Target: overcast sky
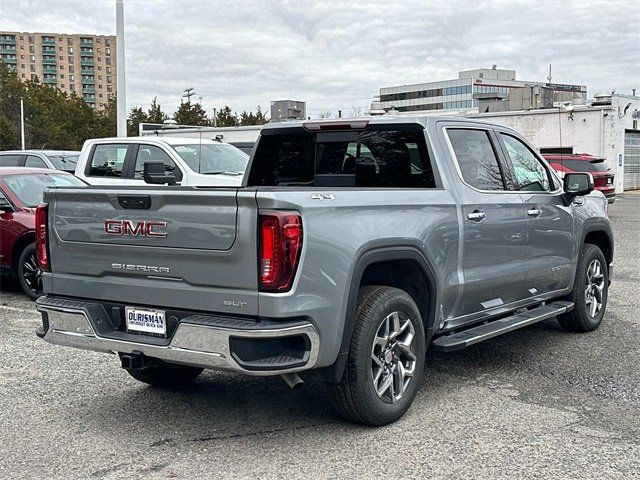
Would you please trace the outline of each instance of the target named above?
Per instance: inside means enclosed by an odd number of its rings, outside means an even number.
[[[156,95],[166,112],[173,112],[185,87],[194,87],[208,112],[227,103],[236,111],[261,107],[268,110],[271,99],[306,100],[309,115],[340,109],[349,115],[354,107],[367,108],[380,87],[456,78],[459,70],[492,66],[517,70],[517,79],[544,81],[551,63],[553,82],[588,85],[588,95],[613,89],[621,93],[630,93],[631,88],[640,88],[640,0],[604,1],[562,1],[538,0],[530,2],[457,0],[443,2],[383,1],[372,2],[305,0],[298,1],[254,0],[217,1],[193,0],[124,0],[125,12],[127,106],[146,105]],[[70,33],[115,34],[115,0],[0,0],[0,30]]]

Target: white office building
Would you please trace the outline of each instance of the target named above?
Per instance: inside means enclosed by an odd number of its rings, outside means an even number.
[[[506,98],[512,89],[535,85],[548,86],[554,90],[554,101],[569,101],[573,98],[586,98],[587,87],[583,85],[549,84],[544,82],[516,80],[516,70],[497,69],[494,65],[492,69],[476,69],[459,72],[458,78],[450,80],[381,88],[378,100],[374,101],[371,106],[372,113],[380,113],[392,111],[405,112],[426,112],[436,110],[461,110],[478,108],[477,94],[501,94]]]

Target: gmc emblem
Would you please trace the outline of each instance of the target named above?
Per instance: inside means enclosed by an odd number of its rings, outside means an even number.
[[[129,220],[108,220],[104,222],[104,232],[111,235],[121,235],[158,238],[166,238],[167,233],[159,230],[166,228],[167,222],[142,221],[136,222]]]

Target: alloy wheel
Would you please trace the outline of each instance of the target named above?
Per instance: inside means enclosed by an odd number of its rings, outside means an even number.
[[[35,252],[27,256],[23,264],[23,278],[26,285],[34,294],[38,294],[42,292],[42,272],[38,265]]]
[[[603,305],[604,283],[605,281],[601,263],[598,259],[594,259],[590,263],[586,273],[587,279],[585,293],[585,303],[586,311],[591,318],[595,318],[601,310]]]
[[[414,349],[415,328],[411,320],[404,313],[396,311],[386,316],[378,327],[371,351],[371,362],[373,386],[378,396],[387,403],[395,403],[401,399],[413,378],[416,367],[416,357]]]

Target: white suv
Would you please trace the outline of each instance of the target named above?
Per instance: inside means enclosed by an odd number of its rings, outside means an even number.
[[[108,138],[87,140],[82,148],[75,172],[76,176],[93,185],[145,185],[143,177],[144,163],[148,161],[164,162],[166,173],[172,173],[180,185],[207,186],[240,186],[249,159],[248,155],[232,145],[213,140],[175,137],[128,137],[124,138]]]

